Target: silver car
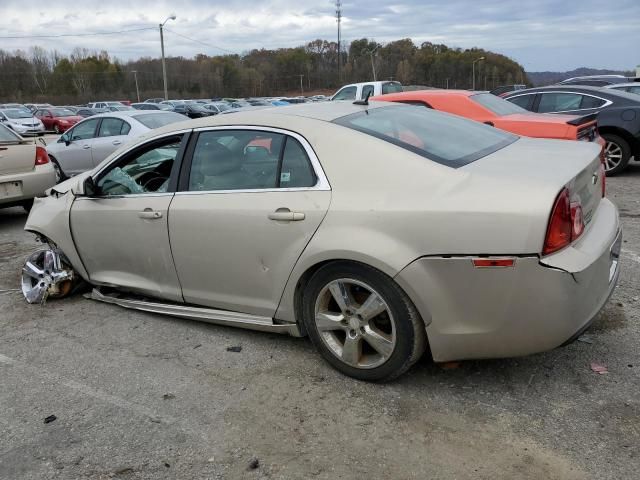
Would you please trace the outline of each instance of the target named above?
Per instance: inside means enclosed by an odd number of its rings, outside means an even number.
[[[62,178],[72,176],[93,168],[99,164],[108,156],[124,144],[153,129],[184,120],[184,116],[175,113],[162,111],[140,111],[134,109],[120,112],[111,112],[92,116],[80,122],[66,132],[55,142],[48,145],[47,150],[54,165],[59,171]]]
[[[621,232],[617,209],[604,195],[604,172],[597,144],[524,138],[478,123],[421,107],[381,102],[325,102],[249,111],[189,121],[152,131],[92,170],[53,188],[47,198],[37,199],[25,227],[50,243],[50,248],[30,255],[22,273],[22,291],[29,302],[40,303],[45,297],[63,297],[80,279],[94,287],[92,298],[130,308],[258,330],[309,336],[323,357],[338,370],[362,380],[388,380],[406,371],[427,349],[435,361],[525,355],[558,347],[584,330],[609,298],[618,279]]]
[[[30,112],[23,109],[4,109],[0,110],[0,123],[14,131],[20,135],[44,135],[45,129],[44,124]]]

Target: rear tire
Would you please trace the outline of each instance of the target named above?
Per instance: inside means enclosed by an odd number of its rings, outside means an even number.
[[[54,157],[50,156],[49,157],[49,158],[54,168],[56,176],[56,184],[60,183],[68,178],[64,173],[62,169],[57,161]]]
[[[627,141],[615,134],[602,134],[602,137],[606,140],[605,151],[605,170],[607,176],[613,176],[618,174],[625,170],[631,158],[631,149]]]
[[[314,345],[327,362],[343,374],[365,381],[388,381],[407,371],[424,353],[427,343],[425,326],[417,310],[403,290],[388,276],[376,269],[359,263],[331,263],[321,268],[312,276],[303,293],[302,305],[304,325]]]
[[[33,199],[30,199],[30,200],[23,202],[22,205],[23,208],[28,214],[32,208],[33,204]]]

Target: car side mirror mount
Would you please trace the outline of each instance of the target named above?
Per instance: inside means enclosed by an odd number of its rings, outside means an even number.
[[[64,142],[66,146],[69,146],[71,142],[71,140],[68,134],[66,133],[64,133],[61,137],[62,141]]]
[[[100,188],[94,181],[93,177],[89,176],[83,181],[82,187],[82,191],[76,196],[91,197],[95,197],[99,196],[100,192]]]

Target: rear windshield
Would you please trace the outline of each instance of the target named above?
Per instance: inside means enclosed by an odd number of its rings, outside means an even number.
[[[521,107],[490,93],[481,93],[470,96],[471,100],[481,105],[489,110],[499,116],[514,114],[529,113],[529,112]]]
[[[13,131],[3,125],[0,124],[0,143],[5,143],[9,142],[11,143],[20,142],[21,140]]]
[[[480,123],[418,106],[406,105],[397,105],[386,107],[364,110],[360,112],[336,119],[334,123],[350,128],[386,141],[436,162],[454,168],[463,166],[501,149],[517,140],[517,136]]]
[[[159,113],[146,114],[136,115],[131,116],[148,128],[153,129],[157,128],[173,123],[185,120],[185,116],[177,113],[171,112],[165,112]]]

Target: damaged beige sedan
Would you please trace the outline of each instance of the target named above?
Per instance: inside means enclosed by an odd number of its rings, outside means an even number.
[[[606,302],[617,282],[621,232],[616,208],[604,195],[604,173],[598,147],[588,143],[520,138],[484,125],[422,107],[366,102],[332,102],[244,112],[175,124],[152,132],[114,153],[96,168],[58,185],[36,200],[25,227],[49,245],[28,258],[22,271],[22,290],[30,303],[67,295],[83,284],[93,288],[89,298],[139,310],[264,331],[309,336],[323,357],[335,368],[358,379],[383,381],[403,373],[427,351],[435,361],[524,355],[555,348],[582,333]]]

